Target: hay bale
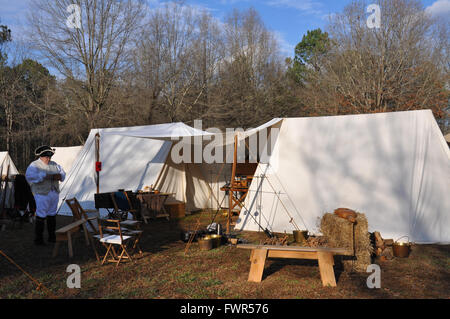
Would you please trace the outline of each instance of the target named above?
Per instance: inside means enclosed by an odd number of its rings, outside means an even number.
[[[367,266],[371,264],[371,257],[373,250],[368,229],[368,224],[366,216],[357,212],[356,223],[351,222],[334,214],[326,213],[322,218],[320,227],[322,234],[326,239],[328,247],[339,248],[346,248],[354,251],[354,257],[343,256],[342,263],[345,271],[351,271],[366,272]]]

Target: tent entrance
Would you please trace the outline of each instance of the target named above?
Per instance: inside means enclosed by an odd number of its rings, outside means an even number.
[[[232,218],[236,215],[237,217],[244,205],[245,198],[247,197],[249,189],[259,163],[252,163],[248,161],[248,155],[244,163],[238,163],[237,157],[238,137],[235,135],[234,142],[234,151],[231,178],[228,183],[221,187],[221,192],[223,190],[228,197],[228,213],[227,218],[226,233],[230,234],[230,227],[236,225]],[[249,145],[246,142],[247,150]]]

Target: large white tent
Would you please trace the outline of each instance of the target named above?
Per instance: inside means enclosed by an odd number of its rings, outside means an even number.
[[[295,223],[300,228],[319,234],[319,222],[323,214],[341,207],[350,208],[367,215],[370,231],[380,231],[383,237],[396,239],[407,235],[410,241],[450,243],[450,151],[431,111],[417,111],[310,118],[287,118],[282,120],[281,128],[269,164],[259,164],[247,198],[235,228],[241,230],[261,231],[266,228],[274,232],[293,232]]]
[[[0,170],[1,176],[5,176],[6,175],[8,170],[8,165],[9,167],[9,171],[8,176],[10,177],[19,173],[17,169],[8,152],[0,152]]]
[[[8,152],[0,152],[0,204],[4,205],[4,207],[9,208],[13,207],[13,185],[12,181],[13,176],[19,174],[17,169]],[[5,187],[6,185],[3,179],[8,174],[9,181],[6,190]],[[3,204],[3,199],[2,199],[5,194],[5,203]]]
[[[89,209],[95,208],[94,195],[97,191],[95,164],[96,160],[96,133],[100,136],[99,150],[102,167],[99,177],[99,193],[116,191],[122,189],[137,191],[151,185],[164,192],[174,193],[176,199],[185,202],[188,210],[207,208],[218,208],[218,204],[225,194],[219,191],[220,185],[226,183],[226,170],[220,170],[219,165],[208,165],[183,163],[175,164],[170,154],[173,145],[184,138],[194,138],[211,134],[193,128],[181,123],[171,123],[145,126],[117,128],[95,129],[91,131],[82,150],[78,154],[70,172],[61,186],[59,209],[60,214],[71,214],[69,209],[65,203],[65,199],[76,197],[84,208]]]
[[[55,151],[55,153],[52,157],[52,161],[54,161],[58,164],[62,166],[62,167],[66,173],[69,173],[72,167],[74,162],[77,157],[79,152],[83,149],[83,146],[74,146],[70,147],[52,147]]]

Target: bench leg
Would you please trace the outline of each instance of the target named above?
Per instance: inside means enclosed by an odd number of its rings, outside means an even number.
[[[72,238],[70,232],[67,233],[68,244],[69,258],[72,258],[73,256],[73,255]]]
[[[86,243],[86,246],[89,246],[90,245],[88,232],[86,224],[84,224],[82,225],[83,229]]]
[[[319,252],[321,251],[317,252],[320,272],[321,277],[323,285],[325,288],[327,286],[336,287],[336,283],[334,271],[333,267],[334,263],[333,253],[323,252]]]
[[[253,282],[261,282],[264,269],[265,261],[267,257],[267,249],[254,249],[256,250],[252,250],[251,259],[252,257],[248,281]]]
[[[60,243],[58,240],[55,244],[53,251],[53,255],[52,256],[53,258],[56,257],[59,249]]]

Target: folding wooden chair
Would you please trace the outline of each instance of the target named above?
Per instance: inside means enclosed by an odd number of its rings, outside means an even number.
[[[127,250],[127,243],[133,236],[124,235],[121,228],[120,224],[120,220],[112,220],[108,219],[110,220],[105,220],[105,223],[109,223],[111,225],[99,226],[100,236],[100,242],[106,246],[107,250],[105,255],[102,261],[102,266],[106,261],[116,263],[116,268],[123,259],[133,260]],[[102,230],[110,230],[116,232],[113,234],[104,234]],[[121,247],[120,255],[117,253],[113,245]],[[109,255],[111,257],[108,259]]]
[[[121,227],[123,235],[128,235],[134,237],[134,239],[132,242],[132,250],[131,252],[133,255],[137,248],[142,257],[143,253],[139,243],[143,233],[143,231],[140,226],[141,222],[139,221],[131,220],[127,220],[125,221],[120,222]],[[132,227],[132,229],[131,229],[127,227]]]

